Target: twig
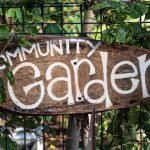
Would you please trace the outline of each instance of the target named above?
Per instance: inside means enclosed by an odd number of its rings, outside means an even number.
[[[128,145],[131,144],[138,144],[142,142],[138,142],[134,141],[132,142],[130,142],[122,144],[122,146]],[[112,147],[112,150],[114,150],[120,146],[121,145],[117,145],[117,146]],[[148,142],[144,142],[144,141],[141,143],[146,143],[150,144],[150,142],[146,141]]]
[[[1,54],[2,54],[10,43],[12,39],[14,36],[14,34],[12,34],[12,35],[5,46],[4,47],[1,52]]]

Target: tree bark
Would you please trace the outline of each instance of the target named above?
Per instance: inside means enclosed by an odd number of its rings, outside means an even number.
[[[93,29],[94,25],[93,22],[94,24],[95,19],[95,15],[92,10],[86,10],[83,22],[84,23],[83,28],[83,32],[86,36],[91,37],[91,33]]]

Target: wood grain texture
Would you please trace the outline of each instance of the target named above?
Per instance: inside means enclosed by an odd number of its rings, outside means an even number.
[[[36,59],[34,52],[31,54],[26,54],[27,60],[22,62],[28,62],[32,63],[38,67],[40,71],[41,75],[39,78],[33,80],[34,70],[28,67],[21,69],[16,73],[15,78],[15,82],[13,86],[13,89],[16,96],[21,102],[27,105],[30,105],[36,102],[36,101],[40,95],[40,88],[36,87],[29,91],[28,95],[26,96],[24,90],[23,92],[23,87],[43,79],[44,84],[45,92],[43,100],[41,104],[37,108],[30,110],[24,110],[15,105],[11,99],[6,85],[7,95],[7,99],[5,103],[1,103],[0,106],[1,111],[8,111],[13,113],[17,113],[34,115],[63,114],[86,113],[91,113],[94,107],[95,107],[96,112],[104,110],[123,108],[130,107],[141,103],[150,103],[150,97],[144,98],[142,94],[141,78],[139,66],[139,60],[136,58],[146,54],[146,61],[150,59],[150,51],[143,49],[125,45],[103,45],[98,47],[91,57],[87,58],[87,54],[90,52],[91,48],[87,43],[82,42],[80,45],[80,54],[76,54],[76,47],[75,43],[70,43],[70,54],[66,54],[65,50],[63,56],[56,53],[55,52],[54,56],[48,55],[44,57],[40,56]],[[99,52],[108,52],[107,70],[108,92],[113,106],[106,108],[105,100],[101,103],[97,104],[93,104],[87,101],[86,99],[82,102],[78,102],[75,100],[76,96],[76,92],[74,78],[74,73],[73,68],[70,62],[74,59],[78,58],[80,60],[86,58],[90,60],[94,65],[96,70],[96,74],[89,75],[90,68],[86,63],[81,65],[78,72],[80,90],[84,97],[84,90],[85,86],[89,81],[98,79],[103,81],[103,71],[102,60]],[[45,75],[48,67],[52,64],[57,62],[61,62],[65,64],[69,67],[71,74],[72,88],[72,92],[75,103],[74,105],[68,105],[66,99],[62,101],[58,102],[50,98],[47,92],[47,88],[51,80],[47,81]],[[111,83],[111,76],[112,70],[116,64],[123,61],[131,61],[136,67],[138,71],[138,75],[134,78],[139,79],[138,85],[135,91],[129,94],[120,94],[116,92]],[[42,36],[38,36],[35,38],[27,37],[30,42],[35,43],[39,43],[43,52],[45,52],[46,48],[45,41],[54,41],[63,40],[64,44],[63,49],[66,50],[65,40],[69,38],[62,37]],[[98,84],[95,84],[89,88],[88,93],[91,98],[95,99],[100,97],[103,95],[104,91],[103,87]],[[64,96],[68,90],[66,82],[58,82],[53,88],[53,92],[57,96]],[[131,88],[132,85],[131,78],[121,79],[115,80],[118,88],[126,90]],[[64,68],[56,67],[52,72],[52,79],[59,77],[65,77],[67,76],[66,72]],[[126,65],[124,65],[117,70],[117,73],[128,73],[133,72],[133,67]],[[150,69],[149,66],[145,74],[146,78],[146,86],[149,93],[150,93]],[[9,45],[5,51],[8,51],[13,53],[16,49],[17,45],[16,39],[14,39],[12,43]],[[13,65],[9,67],[11,71],[12,70],[21,63],[18,57],[12,59]],[[95,44],[99,41],[89,40]],[[6,77],[1,73],[5,80],[5,83],[7,83]],[[2,49],[5,44],[1,44],[0,48]],[[29,49],[29,47],[26,48]],[[2,53],[5,54],[5,52]]]

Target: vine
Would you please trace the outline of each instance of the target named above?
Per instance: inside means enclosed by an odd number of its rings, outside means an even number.
[[[95,15],[94,21],[99,21],[102,25],[102,37],[101,37],[105,44],[114,44],[114,43],[135,45],[136,46],[140,46],[144,48],[150,49],[150,23],[142,23],[150,21],[150,6],[148,1],[144,1],[140,2],[139,0],[135,1],[115,0],[88,0],[86,4],[89,8],[85,8],[93,11]],[[1,0],[1,5],[10,4],[22,4],[22,8],[9,8],[6,10],[0,9],[0,42],[6,44],[1,52],[2,53],[9,45],[11,41],[14,36],[18,36],[20,40],[18,43],[19,46],[30,45],[30,42],[25,39],[24,35],[20,35],[24,32],[33,36],[37,35],[42,29],[38,25],[44,22],[51,22],[54,24],[48,23],[43,29],[44,33],[62,34],[62,32],[66,33],[76,33],[78,32],[77,36],[81,35],[80,34],[81,28],[81,24],[75,25],[71,25],[61,26],[61,20],[60,15],[65,13],[67,20],[73,23],[79,22],[81,17],[80,10],[75,7],[73,11],[67,9],[62,11],[61,9],[56,7],[53,11],[47,6],[44,17],[41,16],[42,12],[40,8],[34,7],[35,4],[41,4],[39,5],[50,3],[57,2],[53,0],[32,0],[32,4],[30,0],[16,0]],[[110,113],[105,113],[105,118],[107,118],[107,121],[105,121],[105,136],[109,138],[104,138],[104,144],[103,148],[107,150],[120,148],[121,142],[124,147],[123,148],[127,150],[134,146],[135,146],[135,142],[142,142],[140,141],[147,142],[150,138],[150,105],[141,105],[142,109],[138,106],[131,108],[126,109],[114,110],[112,114]],[[7,77],[12,86],[14,82],[14,77],[9,69],[9,65],[2,60],[0,60],[0,64],[5,64],[6,68],[2,71]],[[2,148],[5,148],[4,142],[5,138],[5,134],[11,135],[8,129],[7,129],[0,125],[0,143]],[[41,123],[41,117],[36,117],[34,121],[32,117],[30,117],[26,120],[27,126],[31,129],[35,128],[36,124]],[[4,81],[0,76],[0,102],[4,102],[6,98],[6,91],[4,85]],[[21,125],[22,118],[14,117],[7,121],[6,125],[11,126],[14,122],[18,125],[11,127],[14,128]],[[16,143],[9,138],[8,140],[11,150],[16,150]],[[141,139],[137,138],[138,133],[142,131],[142,135],[147,134]],[[98,136],[100,136],[100,124],[98,124]],[[100,39],[101,38],[94,35],[92,38]],[[59,0],[56,1],[61,5],[63,1]],[[78,5],[84,3],[83,1],[79,1]],[[99,16],[99,10],[101,11],[102,17]],[[92,30],[101,30],[96,27]],[[29,3],[33,7],[27,7]],[[3,118],[5,115],[0,114]],[[108,121],[111,117],[112,121]],[[67,15],[70,13],[72,16]],[[37,22],[37,25],[33,23]]]

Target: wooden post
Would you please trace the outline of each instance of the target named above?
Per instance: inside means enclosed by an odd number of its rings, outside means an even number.
[[[84,21],[83,29],[83,33],[92,32],[93,26],[92,22],[93,22],[95,16],[92,10],[86,10],[85,13],[83,23]],[[79,135],[80,130],[77,130],[77,127],[74,120],[75,119],[74,116],[70,115],[72,116],[69,116],[69,124],[70,126],[68,128],[68,135],[71,135],[71,137],[73,136],[74,138],[74,135]],[[79,143],[79,139],[73,139],[72,141],[71,139],[71,143],[69,139],[67,143],[67,147],[68,149],[66,150],[78,150]],[[85,135],[84,137],[88,137],[88,131],[86,130],[84,131]],[[90,34],[82,34],[87,36],[89,37],[92,35]],[[85,143],[88,143],[87,138],[84,138],[84,141],[86,141]],[[86,144],[85,147],[87,148],[88,145]],[[92,24],[87,24],[90,23]]]
[[[67,141],[66,150],[78,150],[79,148],[80,133],[80,130],[78,126],[77,125],[76,119],[74,115],[69,115],[68,131],[67,138],[68,136]]]

